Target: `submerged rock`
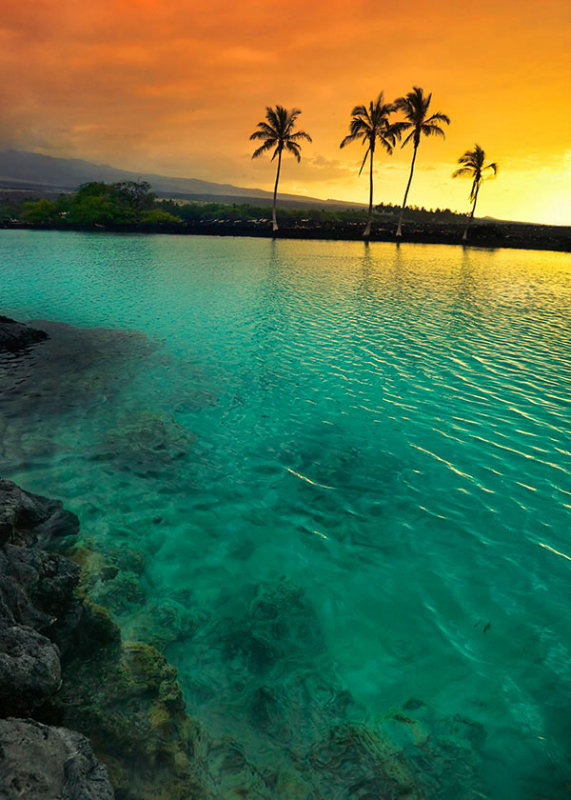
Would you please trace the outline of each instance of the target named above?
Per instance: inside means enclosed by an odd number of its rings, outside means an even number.
[[[19,798],[30,800],[113,800],[114,794],[105,768],[96,759],[90,744],[84,736],[64,728],[50,727],[31,720],[3,719],[0,723],[0,800],[12,800]]]
[[[425,800],[414,777],[400,752],[385,738],[363,725],[348,723],[332,728],[327,739],[314,745],[310,755],[310,763],[319,797],[358,800],[378,800],[382,798],[406,798],[410,800]]]
[[[200,625],[200,619],[194,611],[172,600],[167,600],[162,602],[152,603],[127,621],[124,627],[130,638],[151,644],[162,653],[173,643],[189,641],[193,637]]]
[[[120,419],[116,426],[109,429],[101,441],[95,453],[95,459],[109,461],[114,468],[145,476],[158,476],[181,459],[185,458],[191,451],[197,437],[168,415],[144,412]]]
[[[14,357],[0,358],[0,374],[3,384],[2,406],[15,425],[19,420],[29,428],[29,416],[37,423],[46,417],[60,416],[65,412],[76,410],[84,415],[91,406],[106,403],[109,396],[120,391],[124,384],[135,377],[134,365],[138,358],[145,358],[156,349],[145,335],[139,332],[98,328],[78,328],[62,323],[36,321],[45,333],[44,341],[32,351],[21,351]]]
[[[4,316],[0,315],[0,351],[16,352],[33,344],[47,339],[48,335],[45,331],[34,328]]]

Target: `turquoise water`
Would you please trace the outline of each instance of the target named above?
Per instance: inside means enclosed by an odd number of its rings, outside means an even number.
[[[350,721],[387,736],[434,784],[433,796],[506,798],[565,797],[570,781],[571,621],[571,259],[565,254],[382,244],[0,231],[1,313],[23,320],[44,319],[87,328],[129,329],[140,332],[117,357],[107,351],[78,370],[64,357],[50,377],[19,373],[17,387],[3,371],[1,473],[28,489],[59,498],[81,517],[84,543],[103,552],[135,550],[141,558],[112,580],[94,582],[93,593],[112,607],[126,635],[154,640],[178,669],[189,712],[214,736],[234,736],[256,765],[278,764],[303,777],[308,753],[334,725]]]

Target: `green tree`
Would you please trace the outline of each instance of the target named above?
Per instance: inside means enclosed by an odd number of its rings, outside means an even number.
[[[401,133],[407,130],[411,131],[403,142],[402,147],[412,140],[414,148],[410,172],[400,213],[396,235],[398,237],[402,237],[402,223],[408,195],[412,180],[419,143],[422,135],[427,136],[445,136],[444,132],[438,123],[450,124],[450,118],[441,112],[437,112],[428,117],[428,111],[432,97],[432,93],[425,97],[422,87],[413,87],[413,91],[395,101],[396,109],[402,111],[404,115],[404,120],[396,123]]]
[[[72,199],[69,206],[69,221],[76,224],[85,225],[119,225],[132,224],[141,221],[145,213],[152,210],[156,197],[150,192],[150,184],[144,181],[127,181],[110,184],[102,182],[91,182],[81,185]]]
[[[168,224],[174,224],[182,222],[181,217],[160,208],[155,208],[143,212],[141,216],[141,222],[145,224],[159,225]]]
[[[24,204],[24,210],[21,216],[22,220],[33,225],[39,225],[52,223],[57,221],[59,215],[57,205],[44,198],[43,199],[26,201]]]
[[[131,222],[133,219],[125,219],[121,209],[111,196],[107,194],[88,194],[81,197],[77,197],[71,202],[68,218],[69,222],[73,224],[85,226],[104,225],[113,225],[119,223]]]
[[[390,114],[394,112],[395,108],[394,104],[385,104],[382,90],[375,101],[370,101],[369,106],[361,105],[355,106],[351,112],[350,133],[342,141],[340,145],[341,149],[355,140],[361,140],[367,147],[359,172],[361,174],[368,157],[370,157],[369,188],[369,206],[367,224],[362,234],[366,238],[370,236],[373,208],[373,164],[374,154],[377,142],[386,150],[388,154],[392,154],[396,141],[399,136],[399,128],[389,121]]]
[[[112,184],[112,194],[118,200],[120,204],[127,206],[138,214],[152,209],[155,201],[155,196],[151,191],[151,185],[146,181],[125,181]]]
[[[477,143],[473,150],[468,150],[458,159],[458,163],[463,165],[453,173],[452,177],[467,177],[472,178],[472,185],[469,198],[473,203],[470,216],[467,221],[465,229],[462,237],[462,241],[467,241],[468,229],[470,224],[474,216],[478,195],[482,181],[495,177],[498,171],[498,164],[495,162],[485,163],[485,152]]]
[[[254,159],[266,152],[275,148],[272,157],[272,161],[278,156],[278,161],[273,198],[272,223],[274,233],[278,230],[276,215],[276,206],[277,192],[280,174],[282,154],[284,149],[293,154],[299,164],[301,157],[300,140],[312,141],[311,137],[304,131],[293,132],[298,117],[302,112],[298,109],[289,110],[277,104],[275,108],[266,107],[266,121],[259,122],[257,126],[258,130],[251,134],[250,140],[262,140],[263,144],[253,152],[252,158]]]

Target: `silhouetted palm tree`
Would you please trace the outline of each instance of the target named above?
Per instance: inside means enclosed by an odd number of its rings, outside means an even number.
[[[278,163],[273,198],[273,204],[272,219],[274,232],[278,230],[276,215],[276,199],[281,166],[282,153],[285,149],[294,155],[298,163],[301,158],[299,140],[304,139],[311,142],[311,137],[304,131],[293,132],[297,118],[302,112],[298,109],[289,110],[277,104],[275,108],[266,107],[266,122],[258,122],[256,131],[250,136],[250,140],[263,140],[264,142],[252,155],[253,160],[275,147],[272,157],[272,161],[278,156]]]
[[[382,90],[376,100],[370,102],[368,108],[363,105],[355,106],[351,113],[350,134],[346,136],[340,144],[341,148],[354,141],[360,139],[367,147],[359,172],[360,176],[368,156],[370,156],[370,172],[369,181],[370,187],[368,220],[362,236],[366,237],[370,236],[372,218],[373,202],[373,160],[376,143],[378,142],[391,155],[397,139],[399,135],[397,127],[389,122],[389,116],[395,109],[394,104],[385,104]]]
[[[458,159],[458,163],[463,166],[453,173],[452,178],[456,177],[465,176],[473,179],[471,190],[469,198],[473,203],[472,209],[463,234],[462,240],[467,241],[468,228],[474,216],[479,191],[482,182],[488,178],[494,177],[497,174],[498,166],[496,162],[485,163],[485,151],[476,143],[474,150],[468,150]],[[493,175],[489,174],[483,174],[489,170],[493,171]]]
[[[451,124],[448,116],[439,111],[427,117],[432,94],[425,96],[422,88],[413,87],[413,91],[395,101],[395,107],[404,113],[404,121],[395,123],[401,131],[410,130],[409,134],[403,142],[402,147],[412,140],[414,145],[413,155],[409,177],[400,213],[396,236],[400,237],[402,233],[402,222],[413,174],[417,152],[420,141],[421,135],[430,136],[445,136],[444,132],[438,123]]]

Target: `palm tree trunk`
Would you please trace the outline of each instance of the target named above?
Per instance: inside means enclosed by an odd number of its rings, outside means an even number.
[[[370,237],[371,230],[373,207],[373,153],[374,151],[372,147],[370,150],[370,174],[369,178],[370,186],[369,207],[368,214],[368,220],[365,228],[363,232],[363,237],[366,238]]]
[[[468,229],[473,219],[475,211],[478,195],[479,189],[479,185],[478,185],[474,199],[471,213],[466,225],[462,238],[463,242],[467,241]]]
[[[403,203],[401,207],[396,235],[398,237],[402,237],[402,223],[408,195],[413,175],[415,163],[417,152],[418,144],[415,143],[413,156],[410,173],[404,197]]]
[[[278,227],[276,215],[276,206],[277,192],[279,180],[281,164],[281,160],[282,152],[280,148],[278,156],[278,163],[275,184],[273,198],[272,223],[272,229],[274,233],[278,230]]]

